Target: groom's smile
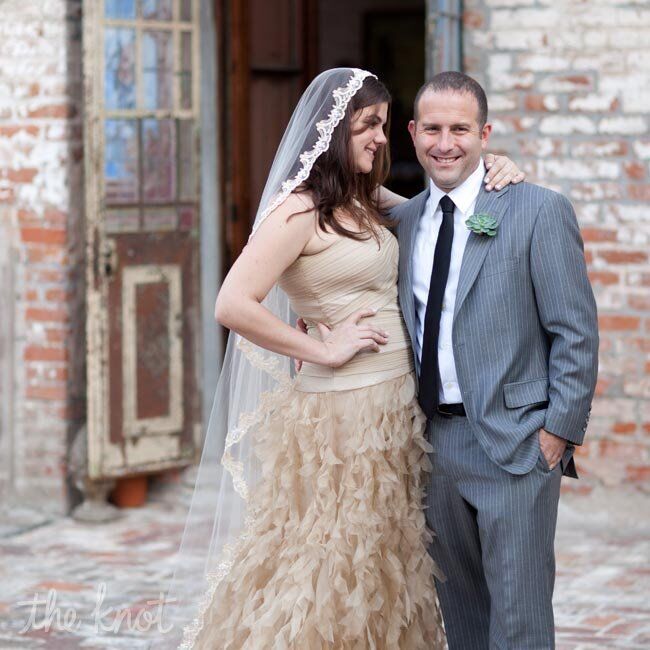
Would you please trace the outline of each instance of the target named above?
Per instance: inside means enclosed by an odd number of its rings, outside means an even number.
[[[409,123],[409,131],[412,137],[418,160],[435,184],[444,191],[448,192],[462,184],[477,167],[483,150],[486,148],[491,128],[490,124],[480,124],[479,109],[478,103],[472,94],[450,90],[442,91],[429,90],[423,94],[418,103],[415,119]]]
[[[459,161],[461,158],[461,156],[449,157],[444,157],[433,155],[432,156],[436,163],[443,166],[448,166]]]

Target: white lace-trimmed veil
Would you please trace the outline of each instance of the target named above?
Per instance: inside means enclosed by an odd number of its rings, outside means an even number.
[[[286,390],[291,383],[291,359],[256,346],[237,335],[231,333],[229,340],[208,426],[191,505],[175,567],[175,571],[163,617],[165,630],[173,625],[172,630],[155,643],[154,648],[192,648],[203,623],[203,613],[219,587],[220,581],[230,570],[237,545],[247,534],[247,524],[256,517],[247,506],[249,493],[259,476],[259,467],[251,447],[251,436],[246,435],[263,417],[265,407],[278,391]],[[329,148],[332,134],[344,116],[350,101],[371,73],[355,68],[335,68],[322,73],[314,79],[302,96],[290,120],[272,165],[253,226],[253,232],[267,216],[281,204],[297,186],[307,179],[317,158]],[[285,322],[290,322],[289,299],[276,284],[262,304]]]

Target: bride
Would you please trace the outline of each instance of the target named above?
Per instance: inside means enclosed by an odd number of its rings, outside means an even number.
[[[181,621],[187,622],[180,648],[223,649],[433,649],[446,647],[433,578],[437,570],[427,550],[432,534],[426,528],[422,501],[431,448],[424,437],[425,419],[417,404],[411,350],[397,301],[398,244],[389,229],[388,209],[404,199],[382,188],[389,166],[387,139],[391,95],[373,74],[358,69],[340,68],[323,72],[308,87],[295,110],[275,158],[248,243],[224,281],[216,303],[216,320],[232,330],[170,596],[175,627],[165,642],[179,640]],[[518,171],[506,157],[491,166],[492,183]],[[305,330],[291,326],[291,311],[301,317]],[[290,357],[303,361],[299,373],[291,373]]]

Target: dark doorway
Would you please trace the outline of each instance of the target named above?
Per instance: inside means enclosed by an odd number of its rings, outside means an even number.
[[[411,115],[412,100],[425,77],[425,0],[214,0],[219,30],[221,140],[219,154],[222,161],[224,268],[225,272],[245,245],[269,168],[279,141],[301,92],[318,72],[332,67],[349,66],[372,70],[386,85],[394,97],[391,132],[392,172],[387,186],[406,197],[415,196],[423,187],[422,175],[406,127]]]
[[[391,173],[388,183],[390,189],[409,198],[423,190],[423,174],[415,156],[407,125],[412,116],[412,101],[425,78],[425,2],[420,0],[329,0],[319,3],[319,70],[340,66],[362,67],[375,73],[387,86],[393,97],[391,133]]]

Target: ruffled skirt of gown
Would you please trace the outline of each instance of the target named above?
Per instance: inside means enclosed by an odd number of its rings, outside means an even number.
[[[274,408],[266,414],[264,426],[255,432],[255,449],[263,468],[262,478],[252,491],[252,504],[258,513],[227,577],[220,583],[204,617],[194,648],[228,650],[339,650],[366,649],[433,650],[445,648],[444,633],[433,578],[436,569],[427,549],[432,534],[426,528],[422,502],[431,449],[423,436],[425,421],[415,399],[415,383],[410,374],[355,390],[310,394],[292,389],[279,396]]]

